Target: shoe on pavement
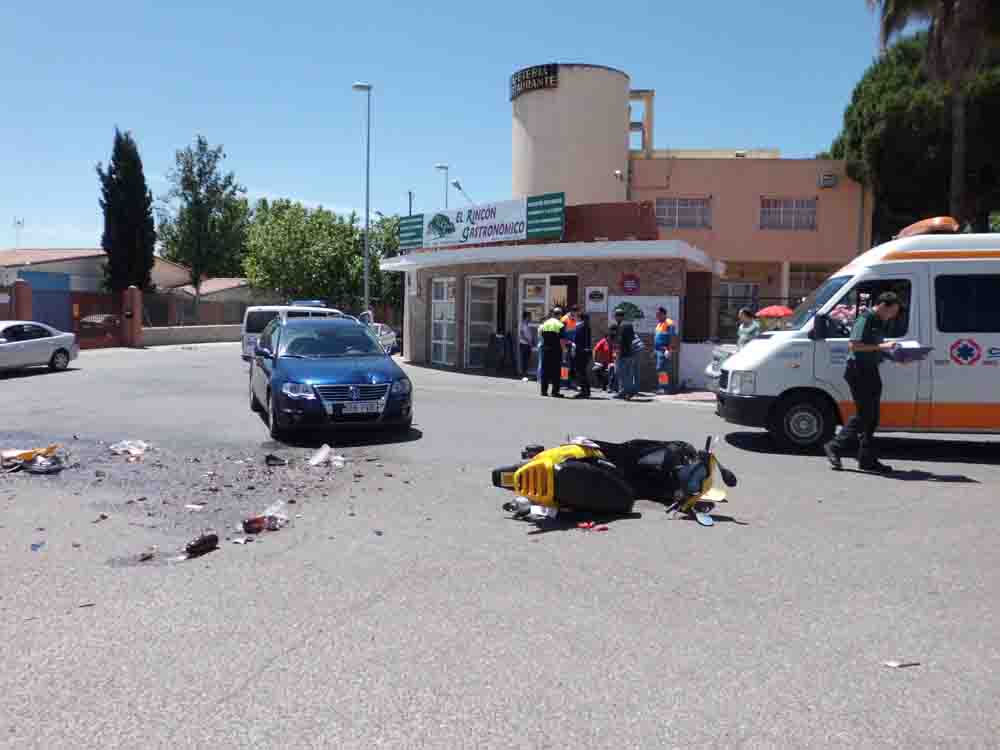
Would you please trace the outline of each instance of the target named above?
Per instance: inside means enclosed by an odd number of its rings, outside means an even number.
[[[859,468],[863,471],[884,474],[888,474],[893,472],[893,469],[889,466],[876,460],[861,464],[859,462]]]
[[[823,445],[823,450],[831,466],[835,470],[840,470],[844,467],[833,443],[829,442]]]

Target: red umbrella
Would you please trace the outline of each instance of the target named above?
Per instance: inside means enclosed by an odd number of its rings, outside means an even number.
[[[786,306],[782,305],[771,305],[757,312],[755,316],[763,318],[781,318],[790,316],[793,314],[793,310]]]

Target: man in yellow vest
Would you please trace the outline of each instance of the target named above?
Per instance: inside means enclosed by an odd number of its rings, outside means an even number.
[[[561,398],[560,387],[562,356],[563,348],[565,343],[564,334],[565,327],[560,318],[560,310],[554,309],[549,318],[539,326],[538,331],[541,342],[540,350],[541,358],[541,374],[540,387],[542,396],[548,396],[550,384],[552,389],[552,397]]]

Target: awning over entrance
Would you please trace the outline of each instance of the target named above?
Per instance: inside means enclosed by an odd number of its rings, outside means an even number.
[[[695,269],[721,275],[725,273],[725,264],[714,260],[703,251],[680,240],[651,240],[647,241],[621,241],[535,244],[467,247],[445,250],[419,250],[400,256],[383,260],[380,265],[381,270],[401,272],[415,271],[445,266],[485,263],[510,263],[554,259],[593,260],[626,260],[633,261],[671,259],[684,259]]]

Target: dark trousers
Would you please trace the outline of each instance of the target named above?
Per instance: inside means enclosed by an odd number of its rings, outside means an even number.
[[[856,411],[839,433],[833,443],[839,453],[853,440],[858,440],[858,463],[864,466],[878,460],[874,449],[873,436],[878,426],[880,417],[880,403],[883,385],[877,368],[858,367],[852,359],[845,370],[845,378],[850,388]]]
[[[522,343],[519,345],[520,351],[520,373],[524,374],[527,372],[531,357],[532,345]]]
[[[562,357],[560,349],[542,349],[542,369],[541,394],[544,396],[548,395],[550,385],[552,389],[552,395],[560,395]]]
[[[591,392],[590,376],[589,378],[591,353],[589,350],[577,350],[574,363],[580,395],[589,397]]]

